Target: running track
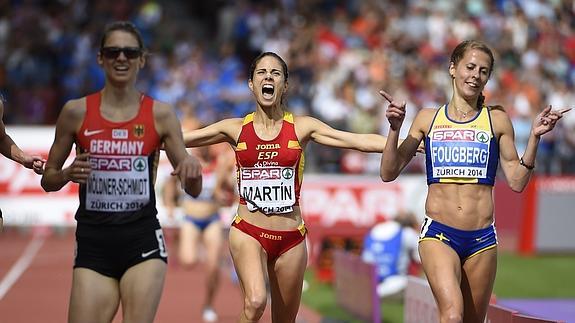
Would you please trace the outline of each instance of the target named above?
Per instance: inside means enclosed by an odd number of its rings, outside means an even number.
[[[73,229],[54,233],[49,230],[34,230],[24,233],[14,229],[5,228],[4,232],[0,234],[0,323],[59,323],[66,322],[67,314],[67,306],[71,284],[74,241]],[[168,246],[171,256],[163,294],[156,318],[155,323],[176,323],[201,322],[201,306],[203,298],[204,274],[200,267],[187,271],[176,265],[173,232],[166,232]],[[239,287],[231,281],[229,270],[223,269],[221,283],[214,307],[221,323],[236,322],[242,305]],[[322,320],[317,314],[301,305],[297,323],[318,323]],[[269,303],[261,323],[270,322]],[[117,316],[113,323],[121,323],[121,318]]]

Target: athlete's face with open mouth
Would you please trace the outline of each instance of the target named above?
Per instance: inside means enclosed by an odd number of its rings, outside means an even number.
[[[450,74],[453,76],[456,90],[463,98],[468,99],[479,96],[487,82],[491,73],[490,67],[491,65],[491,59],[488,54],[478,49],[471,49],[466,52],[461,60],[455,66],[452,62],[450,66]]]
[[[265,56],[258,62],[254,71],[253,78],[248,84],[256,99],[259,105],[263,107],[267,107],[281,104],[281,100],[283,95],[287,89],[287,82],[285,79],[282,64],[274,56]]]

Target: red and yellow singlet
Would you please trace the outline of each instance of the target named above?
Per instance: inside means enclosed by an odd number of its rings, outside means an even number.
[[[256,133],[253,124],[254,113],[248,114],[244,119],[235,152],[236,156],[238,182],[240,198],[240,203],[246,205],[250,211],[258,210],[266,214],[279,214],[293,212],[293,206],[298,206],[301,183],[303,178],[304,156],[300,143],[296,135],[293,115],[288,112],[284,112],[282,127],[278,135],[273,140],[264,140],[259,138]]]

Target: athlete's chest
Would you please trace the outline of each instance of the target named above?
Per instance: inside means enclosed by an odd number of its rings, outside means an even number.
[[[295,133],[292,129],[285,127],[277,135],[274,139],[268,140],[261,139],[251,128],[246,131],[242,131],[239,142],[236,148],[236,154],[237,160],[240,166],[255,167],[284,166],[293,166],[299,161],[302,151]]]

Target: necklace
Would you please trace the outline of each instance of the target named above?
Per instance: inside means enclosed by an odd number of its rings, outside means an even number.
[[[473,109],[466,112],[463,111],[456,106],[454,106],[457,111],[462,115],[462,118],[467,118],[467,116],[472,110],[473,112]]]

